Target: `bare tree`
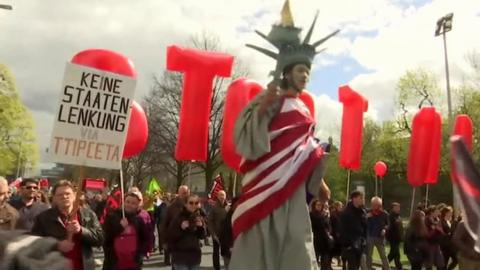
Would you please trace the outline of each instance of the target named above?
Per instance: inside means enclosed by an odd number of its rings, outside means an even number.
[[[151,155],[157,157],[151,161],[165,170],[167,173],[175,178],[175,186],[177,187],[183,184],[184,180],[188,173],[188,163],[183,161],[178,161],[174,159],[179,123],[179,115],[181,100],[182,79],[181,74],[168,72],[166,71],[159,77],[154,76],[152,89],[145,99],[148,115],[150,143],[147,148]]]
[[[181,101],[182,79],[182,74],[169,72],[165,71],[161,76],[153,78],[153,85],[150,92],[145,99],[146,107],[148,111],[149,132],[150,137],[149,152],[157,157],[153,162],[160,165],[171,175],[175,178],[177,187],[183,183],[189,172],[189,167],[188,162],[174,160],[179,122],[179,116]],[[223,120],[223,111],[226,91],[229,84],[234,80],[242,76],[248,76],[248,71],[236,58],[233,74],[231,78],[215,78],[213,86],[213,93],[211,103],[208,150],[207,158],[207,162],[196,162],[191,174],[204,173],[205,177],[205,182],[207,191],[212,184],[215,173],[223,163],[220,154],[220,143]],[[192,38],[187,46],[207,51],[224,52],[219,38],[211,34],[205,32]]]

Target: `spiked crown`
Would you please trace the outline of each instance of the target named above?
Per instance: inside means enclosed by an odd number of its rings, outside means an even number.
[[[254,31],[278,49],[278,54],[267,49],[259,47],[254,45],[248,44],[246,46],[254,49],[276,60],[277,62],[275,71],[271,72],[275,79],[279,79],[285,67],[291,64],[300,63],[305,63],[310,67],[316,54],[320,53],[326,49],[323,49],[318,51],[315,49],[336,34],[341,30],[336,30],[327,36],[316,42],[309,44],[318,15],[318,11],[316,14],[312,24],[303,42],[301,42],[300,34],[302,29],[294,26],[293,19],[290,8],[289,0],[285,1],[281,14],[281,22],[277,25],[273,25],[271,30],[268,36],[258,31]]]

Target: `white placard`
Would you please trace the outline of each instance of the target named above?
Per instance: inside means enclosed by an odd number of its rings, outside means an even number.
[[[134,94],[136,82],[133,78],[80,65],[67,63],[65,71],[64,80],[54,124],[49,154],[52,162],[98,167],[110,169],[120,169],[122,155],[127,133],[130,114],[130,107]]]

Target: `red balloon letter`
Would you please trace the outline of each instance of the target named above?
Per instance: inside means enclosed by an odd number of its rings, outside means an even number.
[[[239,114],[252,99],[263,89],[261,85],[245,78],[240,78],[236,80],[229,86],[226,97],[223,122],[221,150],[221,154],[224,161],[228,166],[237,171],[239,171],[239,167],[241,162],[241,156],[236,153],[233,140],[234,136],[234,126]]]
[[[407,176],[409,184],[414,187],[418,187],[425,183],[432,184],[436,183],[438,179],[438,173],[440,158],[441,136],[441,115],[432,107],[424,107],[413,117],[412,131],[407,169]]]
[[[363,115],[368,109],[368,101],[359,94],[354,91],[347,85],[339,87],[339,99],[343,104],[342,128],[341,135],[340,160],[340,165],[345,168],[355,170],[360,168],[361,153],[362,145],[363,121]]]
[[[131,113],[128,128],[126,140],[123,152],[123,159],[128,158],[136,155],[140,153],[145,147],[147,143],[148,137],[148,123],[147,118],[143,109],[137,102],[133,101],[132,100]]]
[[[178,160],[191,160],[206,161],[207,157],[208,143],[209,121],[211,107],[212,87],[214,76],[230,77],[233,61],[233,56],[221,53],[216,53],[189,49],[185,49],[175,46],[170,46],[167,50],[167,70],[183,72],[184,76],[179,127],[175,157]]]
[[[468,115],[464,114],[460,114],[462,115],[457,115],[454,126],[454,135],[460,135],[463,139],[467,148],[470,152],[472,151],[473,131],[473,123],[471,119]]]

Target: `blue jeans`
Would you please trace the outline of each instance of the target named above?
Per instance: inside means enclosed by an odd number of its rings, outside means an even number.
[[[175,264],[173,265],[175,270],[199,270],[199,265],[189,265],[179,264]]]

